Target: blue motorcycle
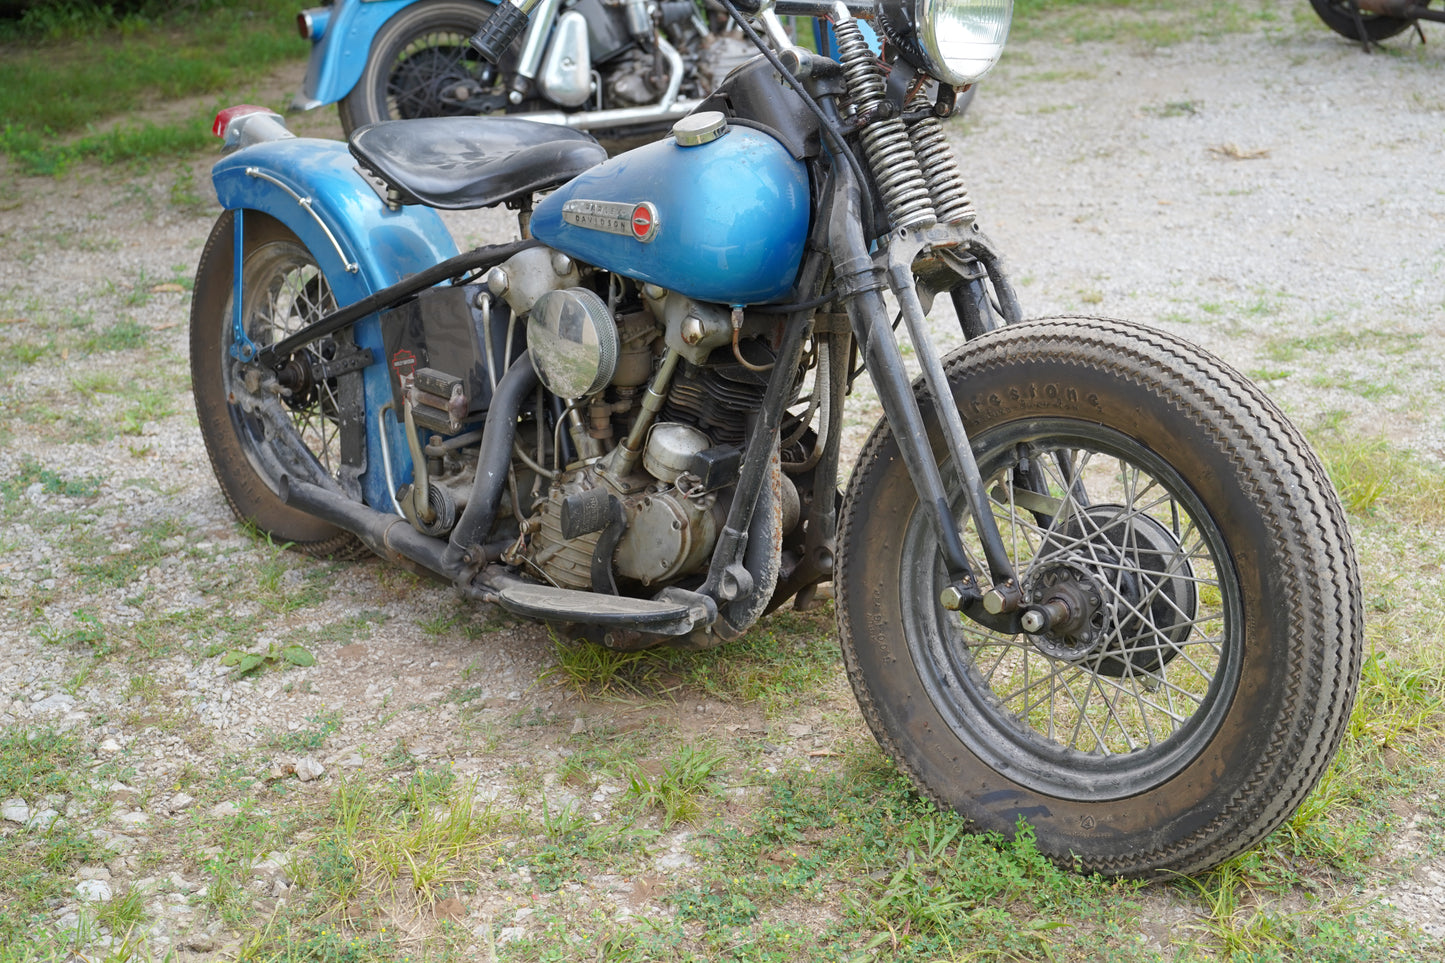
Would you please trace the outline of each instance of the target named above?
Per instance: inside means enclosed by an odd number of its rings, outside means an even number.
[[[1350,716],[1362,651],[1362,596],[1345,516],[1317,458],[1279,409],[1245,377],[1181,338],[1120,321],[1081,317],[1026,321],[999,254],[986,235],[943,127],[959,94],[999,59],[1010,23],[1008,0],[777,1],[718,0],[758,51],[662,139],[612,158],[586,133],[511,117],[429,118],[371,124],[342,142],[298,139],[262,108],[224,110],[215,127],[231,150],[212,171],[223,211],[199,259],[190,324],[196,413],[221,490],[237,517],[298,550],[320,556],[379,555],[452,584],[460,594],[613,648],[729,643],[781,604],[810,605],[831,582],[846,672],[877,741],[921,792],[981,829],[1010,835],[1027,819],[1042,853],[1080,871],[1151,877],[1201,871],[1247,849],[1288,819],[1323,774]],[[504,205],[518,211],[518,239],[460,252],[436,211]],[[505,0],[472,40],[487,63],[502,62],[544,0]],[[866,375],[883,413],[846,476],[842,469],[846,399]],[[778,14],[827,18],[837,37],[837,58],[777,44]],[[887,39],[880,57],[863,38],[860,17]],[[959,345],[945,355],[933,338],[946,325]]]
[[[637,142],[657,136],[696,107],[733,67],[751,57],[755,50],[717,14],[704,17],[692,0],[631,0],[613,4],[598,0],[549,0],[535,9],[521,46],[492,65],[467,44],[496,6],[487,0],[336,0],[335,4],[304,10],[297,17],[301,35],[313,44],[303,89],[291,105],[300,111],[335,103],[346,135],[362,126],[386,120],[526,112],[535,120],[591,131],[609,140]]]

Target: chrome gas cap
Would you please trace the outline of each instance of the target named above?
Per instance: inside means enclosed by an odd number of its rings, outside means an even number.
[[[691,114],[677,121],[671,131],[679,147],[690,147],[699,146],[716,140],[724,135],[729,129],[725,115],[719,111],[704,111]]]

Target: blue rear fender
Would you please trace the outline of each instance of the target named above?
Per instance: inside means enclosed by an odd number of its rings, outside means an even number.
[[[358,81],[368,58],[374,36],[390,18],[419,0],[338,0],[330,10],[330,16],[322,37],[314,42],[302,90],[293,103],[293,109],[311,109],[339,101],[349,93]]]
[[[302,241],[315,258],[339,306],[350,304],[459,253],[454,240],[435,210],[411,206],[391,211],[355,170],[355,162],[344,144],[330,140],[287,139],[263,143],[231,154],[213,166],[212,177],[222,208],[241,211],[244,231],[245,212],[256,211],[279,220]],[[364,373],[368,457],[361,483],[366,503],[381,511],[391,511],[394,486],[411,479],[411,461],[404,428],[392,418],[386,418],[386,441],[394,478],[387,479],[380,452],[383,440],[377,412],[392,398],[379,319],[375,313],[354,324],[356,344],[371,350],[376,361]]]

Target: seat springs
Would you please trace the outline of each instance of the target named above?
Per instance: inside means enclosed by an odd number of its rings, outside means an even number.
[[[937,221],[934,207],[930,202],[929,187],[902,119],[895,116],[869,120],[860,134],[865,154],[889,216],[891,225],[894,229],[929,225]],[[884,83],[878,63],[853,18],[840,18],[834,25],[846,82],[858,113],[866,117],[884,102]]]
[[[949,224],[970,222],[976,219],[976,212],[964,183],[959,163],[939,118],[930,113],[907,128],[908,134],[929,189],[938,222]],[[910,104],[910,112],[931,107],[926,93],[919,91]]]

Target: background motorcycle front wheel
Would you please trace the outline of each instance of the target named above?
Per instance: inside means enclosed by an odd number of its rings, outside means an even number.
[[[1410,28],[1414,20],[1382,16],[1367,12],[1360,12],[1360,20],[1356,22],[1356,7],[1350,0],[1309,0],[1319,18],[1334,32],[1351,40],[1362,42],[1377,42],[1393,37]]]
[[[357,83],[338,106],[340,121],[347,137],[359,126],[388,120],[476,114],[465,104],[470,94],[491,92],[500,85],[498,72],[467,44],[493,9],[491,4],[458,0],[431,0],[408,6],[386,22],[373,39],[365,67]]]
[[[214,472],[233,514],[277,540],[312,555],[359,558],[369,554],[355,537],[285,504],[276,492],[283,473],[332,488],[341,476],[342,445],[339,389],[333,378],[277,402],[271,418],[246,409],[243,400],[258,395],[245,385],[243,367],[232,358],[233,211],[220,217],[203,250],[195,281],[190,326],[191,373],[198,421]],[[269,344],[336,309],[332,294],[310,251],[279,222],[255,211],[246,213],[242,275],[243,325],[255,345]],[[330,341],[319,348],[324,354],[336,347]]]
[[[1047,629],[1035,635],[994,632],[938,604],[947,581],[932,526],[920,507],[889,427],[875,428],[848,486],[842,526],[837,609],[845,663],[865,717],[882,747],[927,796],[960,812],[978,829],[1012,835],[1021,819],[1033,826],[1040,852],[1083,872],[1143,876],[1201,871],[1253,846],[1291,815],[1323,774],[1350,715],[1361,655],[1362,611],[1353,551],[1341,510],[1318,462],[1296,430],[1254,386],[1197,348],[1163,333],[1096,319],[1061,319],[1010,326],[971,341],[948,363],[949,378],[1027,603],[1065,602]],[[977,572],[987,571],[960,497],[954,501]]]

